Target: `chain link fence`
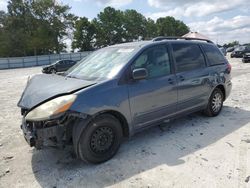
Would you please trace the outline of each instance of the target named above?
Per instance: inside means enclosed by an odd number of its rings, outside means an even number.
[[[0,69],[23,68],[28,67],[39,66],[48,65],[58,60],[67,59],[78,61],[85,57],[91,53],[90,51],[86,51],[84,52],[72,53],[60,54],[56,54],[37,56],[18,57],[10,58],[0,58]]]

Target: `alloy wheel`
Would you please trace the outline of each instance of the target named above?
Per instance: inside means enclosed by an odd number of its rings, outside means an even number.
[[[220,112],[220,110],[222,106],[222,99],[223,101],[222,96],[220,93],[215,93],[215,94],[212,100],[212,109],[216,114],[219,110]]]

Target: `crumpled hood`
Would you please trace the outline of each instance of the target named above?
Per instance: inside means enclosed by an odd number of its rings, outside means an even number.
[[[36,75],[30,79],[17,105],[22,108],[29,109],[30,109],[46,100],[60,95],[73,93],[75,91],[85,88],[94,84],[95,84],[95,82],[82,80],[78,79],[65,77],[54,74],[53,75],[41,74],[40,75]]]

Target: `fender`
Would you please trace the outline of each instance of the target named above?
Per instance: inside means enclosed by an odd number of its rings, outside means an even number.
[[[93,118],[91,116],[87,115],[86,118],[80,118],[76,119],[76,121],[74,122],[72,134],[73,147],[77,157],[79,157],[78,147],[79,145],[79,141],[82,134],[86,128],[88,124],[92,121]]]

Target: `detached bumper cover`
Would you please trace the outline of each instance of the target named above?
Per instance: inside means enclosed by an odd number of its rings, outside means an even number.
[[[24,137],[28,144],[32,147],[36,147],[37,149],[41,149],[44,144],[43,145],[44,141],[45,141],[49,139],[56,138],[57,143],[61,143],[63,139],[64,133],[65,131],[63,126],[56,125],[50,127],[37,129],[33,123],[28,123],[23,120],[21,127],[22,131],[23,131]]]
[[[36,142],[35,141],[35,136],[33,132],[31,132],[31,131],[27,124],[23,121],[21,125],[21,128],[23,132],[24,136],[24,137],[27,142],[31,147],[35,146]]]
[[[54,146],[64,147],[65,145],[73,142],[74,144],[75,139],[79,136],[85,127],[85,122],[88,122],[90,118],[91,117],[85,114],[74,113],[70,113],[65,115],[58,118],[59,119],[50,120],[42,122],[28,122],[23,118],[21,126],[24,136],[25,139],[30,146],[35,148],[40,149],[45,145],[49,145],[53,143],[53,147]],[[72,140],[72,135],[73,129],[77,131],[74,135],[74,137]]]

